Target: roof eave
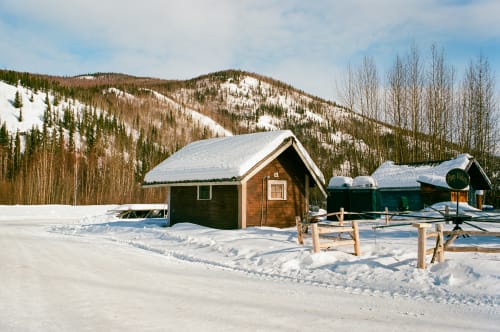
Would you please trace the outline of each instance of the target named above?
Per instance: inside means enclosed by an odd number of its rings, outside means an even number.
[[[178,186],[211,185],[239,185],[242,181],[238,178],[233,178],[229,179],[223,179],[201,180],[196,180],[174,181],[163,182],[145,183],[142,184],[142,188],[165,187],[174,186]]]
[[[294,148],[304,164],[309,173],[320,190],[325,198],[328,197],[328,194],[325,186],[321,179],[319,178],[317,174],[309,163],[306,157],[302,154],[301,150],[297,145],[296,141],[294,140],[293,144],[292,144]]]
[[[473,159],[466,168],[467,173],[474,164],[478,170],[486,183],[487,188],[479,188],[477,189],[486,190],[492,190],[493,188],[493,186],[490,179],[488,177],[483,169],[479,163],[476,159]]]

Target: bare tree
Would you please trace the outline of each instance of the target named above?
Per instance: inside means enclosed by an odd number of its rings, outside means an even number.
[[[461,85],[460,120],[462,124],[460,128],[460,144],[463,149],[467,151],[471,151],[480,162],[487,165],[490,156],[495,154],[495,149],[498,142],[497,119],[498,113],[498,109],[494,94],[495,92],[495,81],[490,69],[488,60],[481,53],[475,61],[471,61],[466,70],[464,78]]]
[[[391,122],[395,126],[394,133],[393,159],[397,162],[401,162],[405,159],[403,153],[408,150],[404,146],[404,136],[403,131],[406,126],[407,115],[405,111],[405,92],[406,82],[405,84],[406,77],[404,65],[399,55],[398,55],[393,65],[388,74],[388,85],[386,97],[386,111]]]
[[[431,45],[431,60],[427,80],[425,101],[426,109],[426,123],[430,137],[427,151],[429,151],[429,158],[434,159],[442,159],[447,157],[446,152],[447,142],[451,141],[452,126],[453,94],[454,71],[452,67],[447,66],[445,62],[444,51],[438,51],[436,45]]]
[[[423,130],[422,126],[423,108],[424,81],[423,72],[423,66],[420,59],[420,53],[417,46],[415,44],[411,47],[410,52],[407,56],[406,70],[408,90],[407,91],[408,96],[406,97],[409,117],[409,126],[411,131],[413,147],[411,157],[412,161],[417,161],[422,159],[422,144],[421,139]]]
[[[359,107],[362,115],[368,118],[378,120],[380,119],[380,104],[379,87],[380,85],[378,73],[376,65],[372,57],[364,56],[362,64],[357,73],[357,86],[359,102]]]
[[[351,64],[349,64],[347,70],[346,76],[344,77],[342,82],[340,83],[340,87],[337,86],[337,88],[340,92],[340,97],[342,102],[346,107],[352,111],[356,111],[355,109],[357,97],[355,87],[356,83],[355,82],[355,76]]]

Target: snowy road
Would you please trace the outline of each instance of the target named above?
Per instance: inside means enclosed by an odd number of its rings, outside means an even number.
[[[94,238],[47,233],[47,228],[55,223],[48,221],[0,220],[0,331],[239,331],[324,331],[339,328],[347,328],[359,331],[423,331],[428,330],[451,331],[497,331],[500,321],[494,308],[473,307],[428,303],[422,300],[351,294],[332,288],[318,287],[285,280],[271,280],[197,263],[179,261],[174,258],[114,242]]]

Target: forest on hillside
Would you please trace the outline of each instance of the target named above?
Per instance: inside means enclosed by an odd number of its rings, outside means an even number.
[[[471,61],[462,79],[458,81],[454,69],[446,63],[444,52],[432,47],[428,60],[414,47],[405,56],[397,56],[390,70],[381,76],[372,58],[366,57],[358,68],[349,67],[341,85],[342,105],[311,96],[288,85],[257,74],[231,70],[204,75],[187,81],[171,81],[107,73],[100,73],[78,77],[56,77],[0,70],[0,80],[19,87],[26,87],[31,96],[24,100],[13,93],[12,104],[19,111],[18,120],[23,122],[23,104],[44,96],[43,125],[23,132],[9,133],[0,111],[0,204],[88,204],[162,202],[166,197],[163,189],[141,189],[144,174],[159,162],[190,142],[219,135],[211,127],[195,121],[187,110],[193,110],[212,119],[234,134],[270,129],[259,125],[264,118],[270,118],[272,126],[282,129],[291,129],[303,144],[328,179],[334,175],[356,176],[369,174],[385,160],[403,163],[450,159],[460,153],[467,152],[477,158],[496,188],[485,203],[494,204],[500,187],[500,163],[498,155],[498,106],[494,75],[490,71],[487,59],[481,56]],[[249,78],[258,83],[252,86],[244,85]]]
[[[134,139],[134,133],[118,115],[122,112],[132,112],[139,116],[135,110],[128,110],[126,106],[108,96],[104,96],[100,90],[61,85],[54,78],[2,70],[0,79],[11,84],[18,84],[29,87],[35,94],[40,93],[45,94],[45,108],[42,128],[34,127],[25,132],[8,133],[5,122],[0,122],[0,204],[93,204],[139,202],[163,202],[166,195],[159,190],[142,190],[140,186],[146,171],[165,157],[167,147],[154,143],[140,131],[138,139]],[[71,103],[78,99],[86,102],[85,109],[79,114],[75,114],[72,107],[65,107],[61,110],[59,104],[66,100]],[[22,105],[16,105],[22,113]]]

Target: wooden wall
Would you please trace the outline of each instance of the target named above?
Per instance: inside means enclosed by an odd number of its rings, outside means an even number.
[[[170,213],[170,221],[171,225],[183,222],[188,222],[219,229],[234,229],[238,228],[238,194],[236,185],[214,185],[212,188],[212,200],[197,200],[197,186],[175,186],[171,188]]]
[[[303,216],[305,212],[305,179],[306,169],[294,150],[290,147],[277,158],[265,167],[248,181],[247,186],[247,227],[255,226],[290,227],[295,225],[295,216]],[[287,200],[282,201],[270,200],[267,199],[267,179],[272,180],[287,180]],[[276,172],[279,177],[274,177]]]
[[[422,202],[426,205],[431,205],[435,203],[447,201],[456,201],[456,192],[452,192],[446,189],[433,186],[425,183],[421,183],[421,188]],[[462,191],[458,192],[459,196],[459,202],[468,202],[468,191]]]

